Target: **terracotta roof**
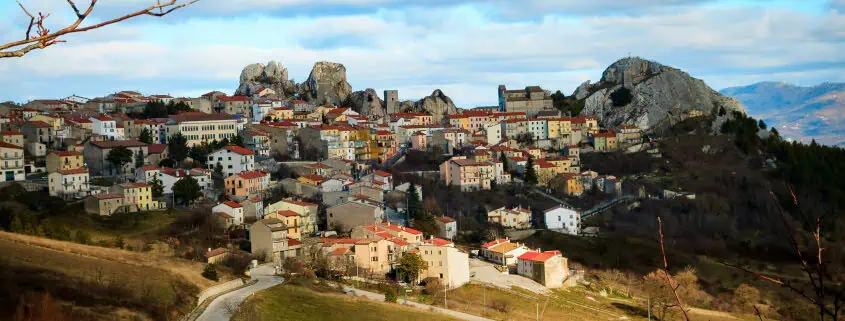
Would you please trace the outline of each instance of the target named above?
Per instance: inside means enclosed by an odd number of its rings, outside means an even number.
[[[318,175],[312,174],[308,174],[306,175],[302,175],[301,177],[315,182],[319,183],[323,182],[327,180],[325,177]]]
[[[333,167],[320,163],[315,163],[313,164],[309,164],[305,165],[306,167],[322,169],[328,169]]]
[[[224,254],[228,251],[224,248],[217,248],[213,250],[205,253],[205,256],[207,259],[210,258],[220,255]]]
[[[549,259],[556,255],[560,255],[560,251],[554,250],[556,251],[537,252],[530,251],[523,254],[518,257],[519,260],[527,260],[539,262],[544,262]]]
[[[230,219],[234,217],[228,214],[229,213],[221,212],[215,212],[215,214],[224,218]]]
[[[349,251],[349,249],[345,248],[337,248],[329,252],[329,254],[335,256],[344,255],[348,253]]]
[[[432,239],[427,239],[422,241],[422,243],[435,245],[436,246],[443,246],[451,244],[454,244],[450,241],[438,238],[434,238]]]
[[[138,183],[129,182],[127,183],[119,184],[120,187],[125,188],[141,188],[148,187],[150,186],[145,183],[137,182]]]
[[[515,243],[506,242],[508,243],[503,243],[487,248],[488,250],[489,251],[497,253],[507,253],[519,247],[519,245]]]
[[[389,238],[389,241],[401,246],[406,246],[411,244],[397,237],[392,237],[394,238]]]
[[[209,114],[201,112],[185,112],[175,115],[171,115],[169,118],[177,122],[177,123],[182,122],[211,121],[233,120],[233,116],[226,114]]]
[[[225,96],[218,96],[217,99],[221,101],[228,101],[232,102],[237,101],[242,101],[247,102],[245,101],[250,101],[250,98],[246,96],[227,96],[223,95]]]
[[[353,238],[323,238],[319,241],[324,244],[322,245],[325,247],[332,246],[330,245],[337,244],[356,244],[361,239]]]
[[[437,217],[436,219],[441,222],[445,223],[449,223],[456,222],[456,220],[450,217],[444,216],[440,216],[442,217]]]
[[[382,177],[390,177],[393,175],[390,173],[379,170],[375,170],[377,171],[374,171],[374,175]]]
[[[602,133],[598,133],[594,134],[594,137],[600,137],[611,138],[616,137],[615,133],[611,132],[600,132]]]
[[[5,148],[19,149],[23,149],[23,147],[19,146],[4,142],[0,141],[0,147]]]
[[[56,172],[62,175],[70,175],[79,174],[88,173],[88,169],[86,168],[81,168],[77,169],[63,170],[59,170]]]
[[[494,246],[504,243],[509,242],[509,240],[507,239],[499,239],[483,244],[481,247],[485,249],[488,249]]]
[[[237,174],[238,177],[245,179],[253,179],[257,178],[264,177],[268,174],[262,171],[249,171],[247,172],[242,172]]]
[[[288,246],[293,246],[302,245],[303,243],[297,240],[289,238],[287,238],[288,244]]]
[[[221,203],[224,204],[232,208],[241,208],[241,205],[239,203],[232,201],[228,201]]]
[[[77,151],[53,151],[55,152],[51,152],[51,154],[56,154],[56,155],[64,157],[69,156],[82,156],[82,153]]]
[[[167,148],[167,144],[150,144],[148,147],[148,154],[159,154],[164,152]]]
[[[235,145],[229,145],[224,147],[224,149],[243,155],[255,155],[255,152],[252,151],[248,149]]]
[[[52,126],[45,122],[41,121],[31,121],[30,124],[35,127],[39,128],[52,127]]]
[[[392,230],[397,232],[402,231],[412,234],[417,235],[421,235],[422,233],[423,232],[407,227],[405,227],[385,222],[386,223],[381,223],[381,227]]]
[[[289,210],[280,210],[276,212],[278,213],[276,214],[286,217],[300,216],[299,214],[293,211]]]
[[[110,117],[106,116],[94,116],[93,119],[96,119],[100,121],[113,121],[115,120]]]
[[[154,165],[143,165],[145,166],[141,166],[141,169],[145,171],[155,170],[159,170],[159,167],[158,167]]]
[[[148,146],[147,144],[136,140],[122,140],[118,141],[90,141],[91,144],[100,148],[105,148],[126,147],[137,147]]]
[[[4,132],[0,132],[0,135],[23,135],[23,133],[18,131],[2,131]]]
[[[299,201],[293,200],[282,200],[282,202],[288,203],[300,206],[308,207],[313,206],[318,206],[318,204],[306,202]]]

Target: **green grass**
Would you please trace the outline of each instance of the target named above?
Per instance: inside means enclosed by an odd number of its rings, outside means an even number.
[[[365,321],[376,320],[390,321],[394,320],[411,321],[449,321],[457,319],[443,315],[403,306],[396,304],[391,304],[364,299],[341,294],[328,294],[324,292],[319,293],[307,288],[293,285],[280,285],[257,293],[243,305],[256,304],[262,321],[285,320],[296,320],[300,321],[321,320]],[[245,321],[248,319],[242,315],[236,315],[232,320]]]
[[[105,217],[85,213],[82,202],[71,206],[62,213],[51,213],[49,220],[66,226],[72,230],[83,230],[89,233],[93,239],[112,238],[119,236],[129,239],[138,239],[157,238],[159,232],[170,227],[181,215],[185,215],[188,213],[165,211],[154,211],[130,213],[121,213]]]

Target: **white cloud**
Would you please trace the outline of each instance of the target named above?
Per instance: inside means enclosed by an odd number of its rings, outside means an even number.
[[[123,87],[135,83],[147,84],[159,91],[193,93],[222,88],[235,89],[241,69],[249,63],[279,60],[289,69],[290,76],[300,82],[306,78],[315,60],[337,61],[346,65],[350,82],[356,90],[367,88],[398,88],[403,98],[420,97],[439,87],[462,107],[495,103],[495,86],[502,83],[514,88],[536,84],[569,93],[585,79],[597,80],[605,66],[629,53],[678,67],[713,84],[734,84],[730,79],[763,79],[768,75],[809,79],[837,74],[823,71],[843,71],[845,42],[830,39],[845,39],[843,14],[831,11],[820,16],[779,9],[703,7],[628,16],[547,16],[538,20],[500,20],[487,4],[479,6],[464,4],[452,7],[418,8],[388,8],[369,13],[311,17],[307,16],[277,17],[254,15],[229,18],[194,17],[162,23],[158,21],[123,25],[69,38],[69,42],[18,60],[0,60],[0,69],[9,71],[0,75],[0,87],[10,72],[49,82],[55,77],[90,77],[103,93],[113,91],[116,79]],[[0,88],[0,95],[19,97],[39,92],[36,86],[13,91]],[[686,9],[688,1],[642,1],[654,6],[669,3]],[[578,5],[574,2],[556,3],[535,1],[531,5]],[[260,5],[286,5],[286,1],[271,1]],[[797,74],[802,68],[815,70]],[[365,1],[345,1],[365,5]]]

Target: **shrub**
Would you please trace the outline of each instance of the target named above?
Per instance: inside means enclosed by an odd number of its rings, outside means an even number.
[[[741,312],[744,311],[748,311],[752,306],[760,301],[760,294],[759,290],[752,286],[745,284],[741,284],[734,292],[733,301],[734,305],[734,309]]]
[[[125,241],[124,241],[123,237],[119,236],[115,239],[114,244],[114,245],[116,248],[123,249],[125,245]]]
[[[385,292],[385,296],[384,301],[390,303],[396,303],[397,301],[397,296],[396,289],[393,287],[388,287]]]
[[[495,299],[490,302],[490,307],[493,309],[502,313],[509,313],[512,309],[511,303],[509,301],[501,299]]]
[[[620,88],[611,93],[610,97],[612,102],[614,106],[619,107],[624,106],[628,104],[632,101],[633,97],[632,93],[629,89],[624,87],[620,87]]]
[[[203,272],[202,271],[202,276],[210,280],[217,281],[219,280],[217,273],[216,268],[214,264],[207,264]]]
[[[76,232],[75,237],[75,242],[82,244],[90,244],[91,242],[89,234],[86,232],[81,230]]]

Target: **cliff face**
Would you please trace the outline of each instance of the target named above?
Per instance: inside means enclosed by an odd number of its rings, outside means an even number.
[[[315,104],[320,104],[341,105],[352,92],[351,85],[347,82],[346,75],[346,69],[344,65],[337,63],[321,61],[314,64],[314,66],[307,80],[301,85],[300,94],[310,96]]]
[[[646,128],[673,124],[681,120],[683,116],[698,112],[708,115],[722,107],[728,111],[737,110],[745,112],[745,108],[736,100],[722,95],[707,86],[702,80],[694,78],[681,70],[639,58],[624,58],[609,66],[603,73],[601,80],[593,85],[587,82],[578,87],[573,95],[586,101],[582,114],[596,117],[602,126],[611,127],[626,124]]]
[[[414,103],[407,101],[400,102],[400,110],[407,112],[427,112],[431,114],[435,120],[440,120],[445,117],[445,115],[457,113],[457,108],[451,99],[443,93],[440,89],[436,89],[430,96],[427,96]]]
[[[345,105],[349,105],[353,110],[363,115],[372,115],[385,116],[385,107],[383,102],[374,89],[370,88],[365,90],[352,92],[348,97]]]
[[[240,95],[249,96],[261,89],[266,88],[272,89],[279,98],[284,98],[289,97],[298,90],[295,83],[288,79],[288,71],[281,63],[274,61],[270,61],[266,65],[259,63],[250,64],[243,69],[240,78],[239,88],[235,91],[235,95]]]

